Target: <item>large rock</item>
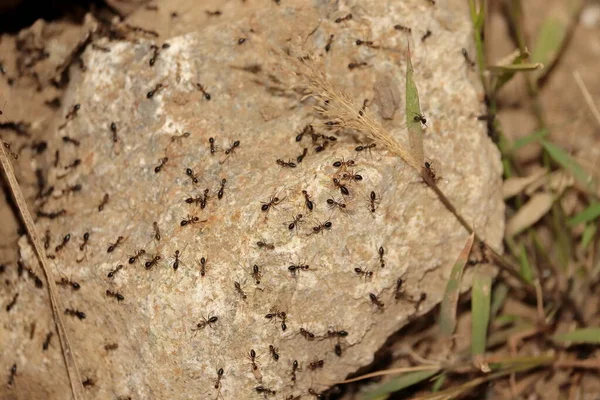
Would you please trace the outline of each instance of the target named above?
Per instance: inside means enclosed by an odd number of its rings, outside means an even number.
[[[256,386],[277,390],[277,395],[306,394],[309,388],[321,391],[373,360],[373,355],[390,334],[439,303],[452,265],[468,235],[411,168],[379,147],[370,152],[356,152],[354,148],[369,141],[360,133],[328,130],[299,92],[285,84],[290,76],[280,72],[286,61],[269,56],[268,46],[285,45],[288,38],[303,37],[305,49],[322,55],[325,68],[335,86],[348,92],[359,104],[369,98],[368,113],[386,116],[385,125],[405,142],[403,102],[391,116],[388,103],[372,100],[384,75],[404,94],[406,36],[393,26],[399,24],[412,27],[412,57],[427,125],[424,152],[437,163],[440,187],[494,248],[501,246],[503,223],[499,154],[473,116],[482,111],[480,87],[460,51],[470,47],[471,27],[466,10],[418,0],[406,2],[339,3],[314,7],[304,3],[267,4],[234,21],[217,19],[195,32],[155,42],[98,42],[110,52],[89,46],[83,55],[87,71],[71,68],[72,80],[49,148],[60,151],[58,167],[49,174],[55,192],[43,207],[44,212],[67,212],[55,219],[39,218],[39,232],[51,231],[49,252],[55,276],[79,282],[81,290],[58,287],[63,307],[84,311],[85,320],[64,314],[75,357],[84,378],[92,378],[96,385],[88,387],[89,398],[177,399],[260,398]],[[1,366],[18,365],[17,383],[26,381],[31,395],[67,399],[68,383],[56,334],[46,352],[41,349],[47,333],[54,329],[45,290],[36,290],[25,274],[4,297],[20,292],[19,301],[0,330]],[[343,196],[331,181],[340,171],[331,164],[342,159],[356,162],[352,170],[364,179],[346,184],[350,196]],[[338,137],[319,152],[310,135],[295,139],[308,123],[322,135]],[[21,249],[27,265],[42,277],[25,238]],[[345,211],[328,207],[329,198],[346,202]],[[152,43],[160,47],[167,41],[151,68]],[[328,339],[327,332],[345,329],[347,336]],[[278,196],[280,203],[263,212],[263,204]],[[296,169],[278,166],[277,159],[296,162]],[[402,296],[395,300],[397,279],[403,277]],[[357,39],[373,41],[378,48],[355,45]],[[370,191],[377,193],[376,212],[371,212]],[[299,213],[304,221],[292,230],[289,225]],[[71,239],[61,251],[54,251],[68,233]],[[81,106],[73,118],[63,119],[77,103]],[[256,371],[248,356],[252,348],[257,355]],[[146,252],[130,265],[128,259],[142,249]],[[374,293],[385,306],[378,308],[369,297]],[[80,141],[79,146],[63,142],[63,135]],[[315,207],[309,211],[303,191],[308,193]],[[220,368],[225,371],[217,390],[214,385]],[[266,318],[277,310],[286,313],[284,331],[282,315]],[[107,295],[107,290],[123,295],[123,302]],[[361,62],[369,65],[350,70],[347,64]],[[290,265],[310,265],[291,274]],[[374,273],[366,278],[356,273],[355,268]],[[329,221],[332,227],[315,232],[316,227]],[[215,138],[217,152],[211,155],[210,138]],[[295,160],[305,148],[309,150],[300,164]],[[81,183],[81,192],[62,191]],[[379,248],[384,248],[385,267],[381,267]],[[30,324],[37,322],[33,339],[29,339]],[[278,349],[278,361],[271,356],[270,345]],[[201,199],[206,188],[209,196],[204,209]],[[155,239],[154,221],[160,229],[160,240]],[[185,199],[198,196],[198,203],[186,204]],[[293,360],[300,364],[292,381]],[[350,12],[353,19],[335,23]],[[86,231],[90,241],[80,250]],[[275,248],[257,246],[258,242],[272,244]],[[106,251],[122,236],[114,251]],[[256,264],[262,276],[252,275]],[[169,158],[157,174],[162,158]],[[420,40],[428,29],[432,37]],[[331,35],[330,52],[324,50]],[[173,268],[179,250],[178,270]],[[203,85],[210,98],[197,88]],[[109,201],[99,210],[107,193]]]

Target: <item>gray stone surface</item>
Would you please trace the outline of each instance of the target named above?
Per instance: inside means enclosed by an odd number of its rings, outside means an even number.
[[[460,48],[470,48],[470,24],[466,11],[439,2],[433,9],[426,1],[388,2],[369,3],[339,2],[336,6],[303,2],[265,5],[238,19],[213,22],[190,33],[155,42],[170,44],[149,67],[151,41],[99,42],[111,52],[88,48],[83,56],[88,71],[72,68],[73,79],[64,101],[63,116],[76,104],[82,105],[74,119],[57,121],[53,144],[61,149],[59,166],[50,173],[55,192],[44,208],[47,212],[65,209],[67,214],[54,220],[39,219],[39,232],[51,231],[50,255],[67,233],[72,238],[52,262],[56,276],[80,282],[81,290],[59,287],[63,306],[86,312],[84,321],[64,315],[81,375],[95,379],[88,398],[107,399],[130,395],[132,399],[260,398],[254,387],[261,385],[277,391],[277,398],[323,390],[372,361],[374,352],[410,318],[426,313],[440,301],[449,272],[468,235],[409,166],[378,148],[364,155],[353,149],[367,140],[358,132],[330,132],[299,93],[286,85],[285,62],[269,55],[256,37],[270,45],[283,44],[295,34],[305,38],[305,49],[323,55],[324,66],[333,83],[349,93],[360,106],[365,98],[373,100],[375,82],[383,73],[395,78],[404,94],[406,36],[393,28],[398,22],[411,27],[413,63],[427,125],[424,153],[436,163],[441,188],[493,247],[500,247],[504,223],[499,154],[474,116],[483,109],[477,78],[464,62]],[[18,311],[22,321],[0,326],[3,366],[18,358],[22,373],[39,382],[50,398],[67,398],[68,385],[56,335],[47,351],[40,349],[45,333],[53,329],[46,290],[36,290],[24,274]],[[356,161],[353,170],[364,178],[347,184],[346,212],[328,208],[326,199],[344,197],[331,182],[338,172],[331,163],[342,158]],[[320,153],[308,134],[298,144],[294,138],[309,123],[317,132],[338,137]],[[403,98],[392,120],[382,121],[400,140],[405,140]],[[305,146],[309,152],[297,168],[281,168],[275,160],[295,161]],[[183,201],[190,196],[201,196],[206,188],[209,197],[205,208]],[[264,317],[275,309],[286,312],[286,331],[280,322]],[[20,241],[26,264],[37,270],[26,240]],[[369,210],[369,193],[374,190],[381,199],[374,213]],[[405,279],[404,297],[394,300],[397,278]],[[332,329],[346,330],[349,335],[338,340],[324,337]],[[265,213],[260,206],[276,195],[282,202]],[[36,319],[38,333],[32,342],[26,337],[31,320]],[[252,348],[258,354],[258,370],[253,370],[247,356]],[[61,193],[63,188],[80,182],[83,188],[80,193]],[[198,323],[214,315],[217,322],[193,332]],[[65,134],[82,142],[79,147],[60,143]],[[288,266],[307,263],[310,268],[291,275]],[[315,205],[313,212],[306,209],[303,189],[309,193]],[[293,359],[302,366],[295,381],[290,380]],[[372,40],[380,49],[354,45],[358,39]],[[380,311],[369,300],[372,292],[386,305]],[[287,225],[300,213],[304,222],[291,231]],[[140,248],[147,253],[131,265],[127,260]],[[316,234],[312,228],[330,220],[332,227]],[[158,254],[162,258],[148,271],[143,264]],[[349,71],[348,63],[365,61],[369,66]],[[355,267],[374,272],[371,278],[358,277]],[[122,303],[106,295],[107,289],[124,295]],[[120,235],[125,239],[113,252],[106,250]],[[279,361],[270,357],[269,344],[279,348]],[[214,389],[219,367],[225,370],[219,389]],[[251,274],[254,264],[261,269],[260,285]],[[214,137],[219,151],[211,155],[208,138]],[[199,217],[199,223],[180,225],[187,216]],[[157,220],[162,240],[156,241],[152,222]],[[317,336],[311,341],[300,335],[301,327]],[[378,248],[385,248],[385,267],[381,269]],[[181,251],[179,269],[173,269],[175,251]],[[324,359],[323,367],[312,371],[309,363]],[[274,244],[273,250],[257,247],[258,240]],[[260,64],[261,72],[246,72],[243,67]],[[90,232],[89,244],[81,251],[83,233]],[[97,210],[106,192],[111,196],[102,211]],[[328,54],[323,50],[331,33],[335,35]],[[238,139],[241,143],[231,154],[223,152]],[[417,308],[413,300],[422,293],[428,296]],[[371,101],[367,112],[379,115],[378,106]],[[159,173],[154,172],[162,157],[169,158]],[[333,22],[351,11],[352,21]],[[159,84],[164,86],[149,99],[146,94]],[[434,33],[423,43],[420,38],[428,28]],[[339,358],[333,350],[338,341],[344,352]],[[221,180],[227,179],[222,198],[218,198]],[[124,267],[111,278],[106,275],[120,264]],[[239,282],[246,298],[237,293],[233,282]],[[209,101],[194,84],[204,84]],[[110,126],[114,121],[118,140],[114,142]],[[78,158],[82,163],[75,168],[64,168]],[[206,271],[202,277],[201,257],[206,257]],[[104,349],[110,343],[119,343],[116,350]],[[185,174],[190,167],[198,183]],[[171,139],[188,131],[190,137]]]

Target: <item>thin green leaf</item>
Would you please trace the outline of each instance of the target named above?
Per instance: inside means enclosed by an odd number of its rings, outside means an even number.
[[[533,133],[518,139],[513,142],[511,149],[511,151],[515,151],[529,144],[537,141],[544,138],[549,134],[549,130],[545,128],[537,131]]]
[[[423,129],[421,121],[421,111],[417,87],[414,78],[414,73],[411,61],[410,52],[410,46],[408,46],[407,53],[406,89],[406,120],[408,131],[409,140],[412,156],[422,167],[424,163],[423,136]]]
[[[568,342],[576,344],[580,343],[591,344],[600,344],[600,328],[596,327],[590,327],[586,328],[578,329],[568,333],[555,335],[551,338],[556,342]]]
[[[572,159],[568,153],[558,146],[541,138],[540,142],[552,159],[573,175],[573,177],[587,188],[589,188],[592,181],[592,179],[578,163]]]
[[[584,210],[568,220],[568,224],[571,226],[577,225],[581,223],[589,222],[596,219],[600,216],[600,202],[596,201]]]
[[[458,299],[459,298],[463,272],[465,266],[474,241],[474,233],[469,236],[469,237],[463,249],[459,255],[452,269],[450,277],[447,283],[446,289],[441,306],[439,323],[441,334],[446,337],[450,337],[453,335],[456,325],[456,314]]]
[[[434,379],[434,381],[431,390],[434,393],[439,391],[445,382],[447,377],[446,373],[443,373]]]
[[[471,303],[472,311],[472,328],[471,351],[472,356],[480,355],[484,353],[486,348],[486,341],[490,314],[492,278],[487,274],[479,272],[473,277],[472,299]]]
[[[587,248],[594,238],[596,234],[597,230],[597,227],[595,223],[591,223],[587,224],[585,229],[582,235],[581,244],[581,245],[583,249],[587,249]]]
[[[507,83],[512,79],[518,71],[519,73],[518,66],[523,65],[528,56],[528,53],[517,53],[515,57],[508,61],[500,65],[492,66],[487,67],[496,77],[494,86],[494,90],[497,92]]]
[[[492,294],[491,313],[491,319],[494,320],[502,307],[509,291],[509,287],[504,283],[500,282],[495,287]]]
[[[527,282],[532,283],[533,281],[533,272],[527,255],[527,251],[523,243],[521,243],[520,246],[520,274]]]
[[[543,23],[535,42],[531,56],[531,61],[541,63],[548,67],[550,67],[555,61],[557,56],[565,41],[568,29],[568,19],[560,20],[554,17],[550,16]],[[535,78],[538,79],[544,74],[540,71]]]
[[[418,371],[404,374],[395,378],[394,378],[370,392],[365,394],[361,399],[368,400],[374,400],[381,396],[390,394],[400,390],[404,389],[431,377],[438,373],[440,369],[434,370]]]

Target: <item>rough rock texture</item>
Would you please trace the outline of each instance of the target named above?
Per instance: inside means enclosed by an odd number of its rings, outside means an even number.
[[[98,42],[110,52],[89,46],[83,55],[87,71],[72,68],[70,90],[63,100],[65,116],[79,103],[76,116],[58,121],[51,147],[61,151],[50,181],[55,191],[43,208],[46,213],[67,211],[56,219],[40,218],[39,232],[50,232],[49,252],[56,276],[79,282],[81,290],[59,286],[63,307],[83,311],[86,319],[64,315],[81,374],[96,383],[88,388],[89,398],[107,399],[130,395],[133,399],[195,398],[260,398],[256,386],[274,389],[278,395],[307,394],[309,387],[319,392],[373,360],[373,354],[393,331],[439,304],[451,266],[468,235],[409,167],[380,148],[358,153],[354,147],[369,142],[361,133],[329,130],[297,91],[291,89],[283,69],[284,61],[270,56],[265,49],[301,36],[305,49],[323,55],[324,66],[333,83],[354,97],[358,106],[374,96],[374,86],[380,76],[393,76],[404,94],[406,36],[392,27],[399,23],[412,27],[412,59],[428,126],[424,153],[435,162],[442,189],[494,248],[501,245],[503,222],[499,158],[482,125],[472,117],[482,110],[476,78],[462,59],[461,48],[470,48],[470,26],[465,9],[419,2],[376,2],[367,6],[349,2],[309,5],[304,2],[266,5],[236,20],[216,20],[192,33],[155,42]],[[5,389],[15,397],[20,389],[53,399],[66,398],[69,388],[56,334],[46,352],[41,349],[47,333],[54,330],[46,290],[34,289],[34,281],[11,270],[5,275],[16,282],[13,292],[2,294],[7,304],[16,291],[21,295],[0,329],[0,366],[18,364],[17,387]],[[344,196],[331,180],[343,173],[331,165],[342,158],[357,163],[352,170],[364,179],[346,183],[350,196]],[[403,100],[391,119],[383,121],[401,140],[405,140]],[[317,133],[338,137],[318,152],[325,140],[305,134],[299,143],[294,138],[310,123]],[[25,238],[21,242],[25,264],[42,277]],[[328,197],[348,204],[344,212],[327,206]],[[328,330],[346,330],[347,337],[326,338]],[[151,68],[152,44],[164,44]],[[370,212],[369,192],[377,193],[376,212]],[[260,208],[275,196],[281,201],[266,212]],[[405,281],[399,300],[394,299],[399,276]],[[286,312],[284,331],[281,317],[265,318],[276,310]],[[248,354],[252,348],[257,353],[257,370],[253,369]],[[371,40],[378,48],[355,45],[356,39]],[[369,102],[366,112],[381,115],[376,102]],[[281,167],[276,159],[297,162],[297,168]],[[313,229],[328,220],[333,226],[316,234]],[[289,225],[299,213],[304,221],[292,230]],[[65,134],[81,142],[79,146],[61,141]],[[355,268],[374,272],[369,279],[356,274]],[[370,301],[371,292],[385,305],[380,309]],[[307,209],[303,189],[309,194],[315,208]],[[302,367],[292,381],[293,359]],[[131,264],[128,260],[142,248],[146,252]],[[279,360],[272,359],[269,346],[278,348]],[[107,290],[123,295],[123,302],[107,295]],[[290,274],[289,265],[310,265]],[[214,137],[217,151],[212,155],[208,138]],[[361,62],[369,65],[350,70],[347,64]],[[309,150],[301,163],[295,161],[305,147]],[[81,183],[81,191],[69,192],[66,188]],[[68,233],[71,238],[62,249],[56,250]],[[351,12],[353,20],[333,22]],[[310,370],[316,360],[324,360],[321,368]],[[422,43],[421,36],[429,29],[434,33]],[[155,239],[154,220],[160,229],[160,240]],[[256,246],[259,241],[274,245],[274,249]],[[225,371],[219,384],[215,384],[220,367]],[[197,203],[187,204],[184,199],[199,196]],[[35,321],[37,330],[30,339],[30,326]],[[315,334],[314,338],[302,336],[301,329]],[[384,248],[384,268],[377,249]],[[333,33],[330,52],[323,50]],[[201,200],[206,188],[208,199],[204,208]],[[107,250],[122,236],[114,251]],[[339,342],[341,357],[333,351]],[[199,82],[211,99],[197,88]],[[86,231],[90,241],[83,246]],[[415,301],[426,292],[425,301]]]

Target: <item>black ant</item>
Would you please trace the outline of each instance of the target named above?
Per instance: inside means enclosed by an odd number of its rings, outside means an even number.
[[[208,220],[204,220],[200,221],[198,216],[192,216],[188,215],[187,217],[180,222],[180,226],[184,226],[194,224],[200,222],[205,222]]]
[[[118,343],[110,343],[105,345],[104,348],[107,351],[112,351],[118,349]]]
[[[65,170],[70,169],[71,169],[75,168],[81,164],[81,159],[75,159],[72,163],[65,166],[64,168]],[[66,176],[64,175],[60,176],[62,177]],[[6,145],[5,146],[6,148]]]
[[[19,293],[16,293],[11,301],[6,307],[6,311],[8,312],[12,311],[11,310],[15,305],[19,296]]]
[[[369,293],[369,297],[371,302],[380,310],[382,310],[384,307],[384,303],[379,300],[378,296],[373,293]]]
[[[297,271],[304,270],[306,271],[310,269],[310,266],[308,265],[303,264],[300,264],[296,265],[290,265],[288,268],[288,269],[294,278],[296,275]]]
[[[302,223],[303,215],[301,214],[297,214],[289,224],[287,228],[291,231],[297,228],[300,223]]]
[[[116,143],[118,141],[117,130],[117,126],[115,122],[111,122],[110,127],[110,129],[112,133],[112,139],[113,143]]]
[[[163,84],[159,83],[158,83],[152,91],[147,92],[147,98],[150,99],[154,96],[154,94],[158,92],[158,91],[164,87]]]
[[[114,244],[110,244],[107,250],[107,253],[111,253],[112,252],[123,242],[124,238],[123,236],[119,236]]]
[[[204,86],[199,83],[196,83],[195,85],[197,89],[201,91],[202,92],[204,97],[207,101],[211,100],[211,95],[205,90]]]
[[[205,208],[207,203],[209,191],[208,187],[207,189],[205,189],[202,196],[192,197],[188,198],[184,201],[189,204],[196,203],[196,205],[200,205],[200,208],[203,209]]]
[[[301,163],[306,155],[307,155],[308,150],[309,149],[305,147],[303,150],[302,154],[298,156],[297,157],[296,161],[299,163]]]
[[[296,373],[299,369],[299,364],[297,360],[294,360],[292,365],[291,378],[292,381],[296,381]]]
[[[333,184],[338,188],[339,188],[342,195],[349,196],[350,194],[349,190],[348,189],[344,184],[342,184],[338,178],[333,178]]]
[[[261,241],[257,241],[257,243],[256,243],[259,248],[264,248],[270,250],[274,250],[275,246],[272,244]]]
[[[323,368],[324,364],[324,360],[317,360],[310,362],[308,368],[313,371],[319,368]]]
[[[379,258],[381,268],[384,268],[386,264],[385,261],[384,257],[385,251],[383,247],[381,245],[379,249],[378,248]]]
[[[466,49],[464,48],[462,48],[462,54],[465,59],[465,60],[467,63],[471,68],[475,66],[475,62],[471,60]]]
[[[240,143],[239,139],[233,142],[233,143],[229,148],[225,150],[225,154],[228,155],[231,153],[233,153],[235,149],[239,147]]]
[[[140,249],[142,250],[137,251],[134,255],[129,258],[128,262],[131,264],[135,263],[139,258],[140,256],[145,254],[146,253],[144,249]]]
[[[77,147],[80,146],[80,141],[79,141],[68,136],[63,136],[62,139],[64,143],[70,143]]]
[[[251,275],[253,276],[257,285],[260,284],[260,280],[262,276],[262,274],[258,265],[255,264],[252,269]]]
[[[334,37],[334,34],[331,34],[329,37],[329,38],[325,47],[325,51],[328,53],[331,47],[332,41]]]
[[[36,213],[37,216],[41,218],[44,217],[44,218],[55,219],[59,217],[63,216],[67,214],[67,212],[64,208],[60,210],[55,212],[46,212],[39,210]]]
[[[262,386],[258,386],[254,388],[257,392],[266,395],[276,395],[276,391],[270,388],[269,388]]]
[[[240,283],[236,281],[235,280],[234,284],[236,291],[244,301],[247,297],[247,296],[243,289],[242,288]]]
[[[197,184],[199,181],[198,177],[191,168],[186,168],[185,172],[188,177],[190,177],[190,178],[194,184]]]
[[[359,62],[355,63],[349,63],[348,65],[348,69],[352,70],[358,68],[364,67],[368,65],[368,63],[366,62]]]
[[[307,209],[312,212],[314,207],[314,202],[309,198],[311,197],[306,190],[302,190],[302,194],[304,195],[305,199],[305,204]]]
[[[349,14],[345,15],[347,16],[337,18],[335,21],[335,23],[342,23],[340,22],[351,20],[353,16],[352,15],[350,12]]]
[[[239,44],[237,45],[242,45],[246,40],[246,38],[239,38],[237,43]]]
[[[294,168],[297,166],[296,163],[289,161],[287,162],[281,159],[277,159],[276,162],[276,163],[282,167],[287,168]]]
[[[269,345],[269,349],[272,357],[275,361],[278,361],[280,356],[279,357],[278,348],[274,347],[273,345]]]
[[[421,41],[423,42],[432,35],[432,32],[428,29],[425,34],[421,37]]]
[[[203,255],[200,260],[201,267],[201,271],[200,273],[202,277],[204,277],[206,273],[206,264],[207,262],[205,257]]]
[[[324,230],[328,230],[331,229],[332,225],[333,224],[329,221],[324,222],[326,223],[321,223],[318,225],[313,227],[312,229],[314,234],[323,233]]]
[[[219,368],[217,372],[217,380],[216,378],[214,387],[215,389],[219,389],[221,385],[221,379],[223,378],[224,372],[223,368]]]
[[[71,309],[67,308],[66,310],[65,308],[65,314],[77,317],[78,319],[82,320],[86,318],[86,314],[83,312],[75,309]]]
[[[362,176],[353,172],[346,172],[342,174],[342,180],[354,181],[357,182],[362,180],[363,178]]]
[[[179,135],[175,135],[171,136],[171,142],[180,141],[185,138],[187,138],[191,136],[191,132],[187,131],[189,132],[185,132]]]
[[[273,310],[264,316],[271,321],[274,318],[280,318],[281,320],[281,327],[283,331],[286,331],[287,327],[286,323],[287,319],[287,315],[286,312],[277,310],[278,309]]]
[[[79,290],[81,286],[80,285],[79,283],[72,281],[67,278],[61,278],[61,280],[60,281],[56,281],[55,283],[62,286],[71,286],[73,290]]]
[[[115,298],[118,302],[119,302],[124,300],[124,296],[117,292],[112,291],[108,289],[106,291],[106,296]]]
[[[346,168],[351,167],[355,165],[355,161],[353,160],[348,160],[346,161],[342,158],[341,160],[335,161],[332,165],[337,168]]]
[[[210,17],[214,16],[218,16],[222,15],[222,12],[219,10],[212,11],[208,10],[205,10],[205,13]]]
[[[174,254],[174,257],[175,259],[173,263],[173,269],[176,270],[178,269],[180,261],[180,251],[178,250],[176,250]]]
[[[155,173],[159,173],[167,162],[169,161],[168,157],[164,157],[160,159],[159,160],[159,165],[154,168]]]
[[[224,194],[224,188],[227,182],[227,181],[224,177],[221,181],[221,185],[217,196],[219,200],[222,199],[222,198]]]
[[[305,134],[308,134],[306,133],[313,135],[314,133],[314,129],[312,125],[308,124],[303,129],[298,135],[297,133],[296,139],[295,137],[296,142],[300,142]]]
[[[44,351],[48,349],[50,344],[51,338],[52,338],[54,333],[51,330],[46,336],[46,337],[43,344],[43,349]]]
[[[403,285],[404,281],[401,277],[397,279],[396,285],[394,298],[397,300],[399,300],[404,295],[403,290]]]
[[[318,399],[320,399],[322,398],[322,394],[318,392],[311,388],[309,388],[308,391],[308,393]]]
[[[107,193],[105,193],[101,202],[98,207],[98,211],[100,212],[103,211],[104,207],[107,205],[110,198],[110,195]]]
[[[341,201],[338,201],[332,198],[330,198],[326,200],[326,201],[330,209],[336,208],[340,210],[341,211],[346,211],[347,205],[347,204]]]
[[[373,272],[369,270],[364,270],[359,267],[355,267],[357,268],[354,268],[355,273],[357,274],[365,277],[365,279],[370,278],[373,276]]]
[[[119,270],[120,271],[123,267],[123,265],[122,264],[118,264],[116,268],[110,271],[107,276],[109,278],[113,278]]]
[[[216,316],[209,316],[210,317],[206,318],[203,317],[201,322],[197,323],[195,328],[192,329],[192,331],[198,331],[203,329],[207,326],[209,326],[212,328],[214,324],[218,321],[218,317]]]
[[[361,145],[357,146],[355,149],[356,152],[369,151],[373,148],[377,147],[376,146],[376,143],[369,143],[371,144]]]
[[[372,41],[364,41],[360,39],[356,39],[355,43],[357,46],[364,45],[362,44],[369,46],[367,47],[371,47],[374,46]]]
[[[305,339],[311,341],[312,339],[313,341],[315,337],[314,333],[311,332],[303,328],[300,328],[300,333]]]
[[[17,363],[13,364],[10,370],[10,377],[9,375],[8,385],[11,386],[13,385],[15,376],[16,376],[17,370]]]
[[[348,332],[344,330],[338,330],[340,331],[332,330],[328,330],[327,335],[328,338],[332,338],[336,337],[339,338],[348,336]]]
[[[266,202],[262,202],[261,211],[266,212],[268,212],[271,208],[275,209],[275,205],[276,206],[282,202],[285,198],[279,199],[279,197],[275,196],[276,197],[272,197]]]
[[[66,120],[72,119],[77,116],[77,113],[80,109],[80,104],[75,104],[71,110],[71,111],[68,112],[65,118],[68,119]]]
[[[431,162],[427,161],[424,164],[426,172],[431,179],[434,180],[436,179],[436,175],[435,170]]]
[[[71,236],[72,235],[68,234],[64,236],[62,241],[60,244],[55,247],[55,252],[57,253],[63,249],[70,240]]]
[[[215,151],[216,153],[215,139],[212,137],[209,138],[210,151],[211,155],[214,155]]]
[[[426,119],[424,115],[419,113],[415,113],[415,115],[413,119],[414,122],[420,122],[424,125],[426,126],[427,119]]]
[[[49,248],[50,244],[50,239],[51,241],[50,234],[50,230],[46,230],[43,242],[44,244],[44,248],[47,250]],[[79,248],[82,250],[83,250],[81,247]]]
[[[413,30],[409,27],[404,26],[400,24],[398,24],[394,26],[394,29],[398,30],[403,31],[410,34],[412,31]]]
[[[157,254],[149,261],[145,262],[145,265],[144,263],[146,270],[147,270],[151,269],[153,266],[157,264],[157,263],[161,258],[162,257],[158,254]]]
[[[82,385],[85,387],[91,387],[95,386],[95,381],[91,378],[87,377],[83,382],[82,380]]]
[[[250,361],[253,370],[257,370],[258,368],[258,366],[256,362],[256,353],[254,349],[251,349],[247,357]]]
[[[369,208],[372,213],[374,213],[375,212],[377,207],[376,206],[380,203],[381,199],[379,196],[379,199],[374,191],[371,191],[370,193],[369,202],[370,206]]]
[[[161,237],[160,230],[157,222],[155,220],[153,223],[153,227],[155,234],[154,236],[157,241],[160,241]]]

